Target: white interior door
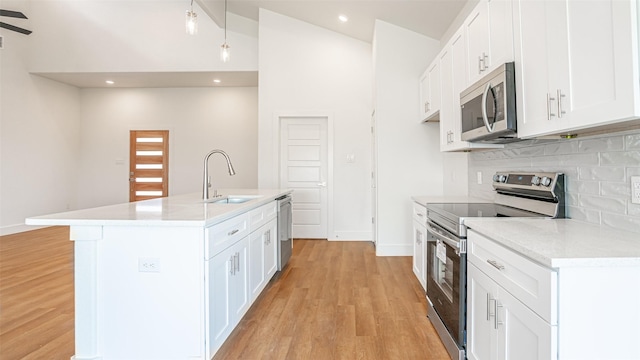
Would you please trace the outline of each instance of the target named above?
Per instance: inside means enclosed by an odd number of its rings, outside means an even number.
[[[292,200],[292,212],[293,238],[311,238],[326,239],[328,232],[328,207],[327,203],[328,195],[328,119],[324,117],[280,117],[281,140],[280,163],[281,187],[293,189]]]
[[[375,110],[371,114],[371,180],[371,189],[372,211],[371,215],[372,217],[372,239],[375,246],[377,243],[377,191],[376,185],[377,179],[377,150],[376,133]]]

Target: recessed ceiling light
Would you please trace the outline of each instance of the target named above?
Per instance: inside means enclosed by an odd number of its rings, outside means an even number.
[[[115,82],[112,80],[106,80],[105,83],[109,85],[113,85]]]
[[[348,17],[345,15],[342,14],[338,16],[338,19],[342,22],[344,23],[348,21]]]
[[[214,79],[213,82],[216,83],[221,83],[221,80],[219,79]]]

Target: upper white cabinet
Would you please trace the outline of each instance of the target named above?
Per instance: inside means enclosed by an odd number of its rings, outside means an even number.
[[[439,114],[441,101],[440,86],[441,85],[440,78],[440,69],[437,57],[424,72],[420,79],[421,121],[436,120]]]
[[[513,39],[512,0],[481,0],[466,20],[463,26],[466,37],[467,61],[466,68],[470,85],[481,78],[484,74],[488,73],[501,64],[513,60],[514,52]]]
[[[465,46],[465,33],[463,29],[459,29],[438,56],[440,63],[441,93],[440,128],[440,144],[441,151],[462,151],[477,148],[499,148],[504,146],[502,145],[472,143],[461,140],[461,124],[460,93],[468,86],[467,76],[465,71],[467,62]]]
[[[637,31],[637,4],[634,0],[569,1],[539,1],[515,0],[513,9],[515,48],[518,130],[519,136],[525,138],[556,134],[571,134],[595,127],[608,125],[640,116],[638,107],[637,58],[638,54]]]

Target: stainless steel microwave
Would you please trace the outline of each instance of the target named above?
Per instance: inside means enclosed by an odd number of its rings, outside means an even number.
[[[478,81],[461,93],[461,137],[464,141],[500,144],[517,141],[516,104],[514,63],[510,62],[502,65]]]

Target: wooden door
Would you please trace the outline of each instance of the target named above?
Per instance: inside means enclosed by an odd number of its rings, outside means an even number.
[[[168,149],[169,130],[144,131],[132,130],[130,134],[130,194],[129,201],[137,201],[168,196],[168,162],[169,158]]]

